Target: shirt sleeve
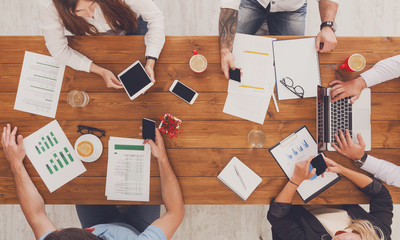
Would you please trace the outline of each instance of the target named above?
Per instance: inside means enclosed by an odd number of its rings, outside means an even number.
[[[398,166],[394,164],[384,160],[378,159],[372,156],[368,155],[368,156],[364,164],[361,168],[362,169],[372,174],[373,174],[374,177],[379,179],[385,182],[390,185],[393,185],[397,187],[400,187],[400,166]]]
[[[146,56],[152,56],[158,59],[165,42],[165,20],[164,16],[162,12],[153,1],[145,0],[127,0],[126,2],[131,8],[134,12],[141,16],[142,16],[143,20],[147,22],[147,26],[148,30],[146,34],[145,33]]]
[[[236,10],[239,10],[240,0],[221,0],[221,8],[228,8]]]
[[[43,0],[39,1],[40,21],[40,28],[45,39],[47,48],[52,56],[60,63],[67,65],[71,67],[76,70],[90,72],[90,66],[92,61],[85,56],[69,47],[67,38],[64,32],[64,27],[62,24],[57,11],[52,1],[46,1]]]
[[[135,240],[167,240],[167,239],[163,231],[158,227],[154,225],[151,225],[144,230]]]
[[[364,79],[367,85],[367,87],[370,87],[383,82],[396,78],[400,76],[400,55],[396,55],[396,56],[382,60],[377,63],[369,70],[361,74],[361,75]]]

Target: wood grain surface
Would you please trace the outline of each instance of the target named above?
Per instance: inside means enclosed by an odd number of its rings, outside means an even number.
[[[167,37],[165,45],[156,67],[156,84],[144,95],[131,102],[123,90],[108,89],[101,78],[94,74],[76,71],[68,67],[65,74],[56,117],[72,144],[79,136],[76,125],[81,124],[105,129],[107,137],[101,139],[105,148],[99,160],[93,163],[84,163],[88,171],[51,194],[27,158],[25,165],[30,176],[47,203],[62,204],[115,204],[115,201],[107,201],[104,195],[109,136],[140,138],[138,133],[143,116],[159,121],[159,116],[169,112],[183,120],[182,134],[175,139],[164,138],[171,164],[181,184],[186,204],[266,204],[277,195],[287,181],[285,176],[268,151],[270,147],[304,124],[315,134],[315,99],[287,100],[278,102],[281,111],[278,114],[271,103],[263,126],[222,113],[227,93],[227,83],[220,70],[220,58],[218,48],[218,37],[210,36],[190,37]],[[12,37],[1,36],[0,41],[0,121],[0,126],[10,123],[19,127],[20,134],[27,136],[48,123],[53,119],[13,110],[25,50],[49,55],[42,37]],[[394,80],[372,87],[372,155],[400,165],[400,81]],[[322,82],[324,86],[338,77],[347,80],[357,77],[358,73],[347,73],[337,68],[351,53],[362,53],[368,62],[365,70],[370,69],[377,61],[400,53],[400,37],[338,37],[338,47],[331,54],[319,54]],[[86,55],[95,62],[117,74],[136,60],[145,61],[143,36],[113,36],[89,37],[69,38],[70,46]],[[247,201],[243,201],[221,182],[216,177],[234,155],[262,177],[263,181]],[[368,199],[349,180],[343,179],[309,203],[334,204],[368,203]],[[18,203],[11,171],[3,152],[0,151],[0,204]],[[176,78],[200,93],[194,105],[188,105],[167,90]],[[150,204],[161,204],[160,181],[156,158],[151,161],[151,179]],[[88,92],[91,102],[84,108],[71,108],[66,101],[67,92],[77,89]],[[201,74],[193,73],[187,64],[194,48],[206,57],[209,63],[207,70]],[[247,140],[247,134],[254,129],[264,130],[268,139],[263,149],[252,149]],[[327,156],[350,168],[355,169],[351,161],[330,151]],[[395,204],[400,202],[400,193],[398,189],[389,186]],[[303,203],[297,194],[294,203]],[[132,204],[132,202],[118,202],[118,204]],[[276,37],[281,40],[294,37]]]

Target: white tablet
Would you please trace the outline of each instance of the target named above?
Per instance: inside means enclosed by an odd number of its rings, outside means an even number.
[[[123,71],[118,75],[119,80],[121,81],[131,101],[137,97],[143,93],[151,87],[151,86],[155,84],[153,83],[140,62],[141,61],[137,61],[131,65]]]

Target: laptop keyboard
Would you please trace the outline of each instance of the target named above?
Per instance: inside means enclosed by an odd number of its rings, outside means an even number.
[[[345,134],[345,129],[348,129],[352,138],[352,105],[350,101],[350,97],[346,97],[330,104],[331,110],[331,144],[333,141],[337,146],[337,142],[334,136],[335,133],[339,134],[338,130],[341,129]]]

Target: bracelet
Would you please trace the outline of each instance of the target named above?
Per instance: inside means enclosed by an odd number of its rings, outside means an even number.
[[[159,60],[155,57],[150,56],[146,56],[146,61],[148,59],[152,59],[156,61]]]
[[[289,182],[293,184],[298,187],[300,186],[289,179]]]

